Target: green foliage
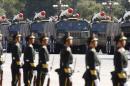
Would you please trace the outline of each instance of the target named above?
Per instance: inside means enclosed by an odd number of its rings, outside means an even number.
[[[102,5],[100,4],[98,4],[94,1],[85,1],[83,0],[79,2],[78,5],[78,11],[81,15],[81,17],[86,18],[90,20],[92,17],[94,13],[98,13],[102,8]]]
[[[1,8],[0,9],[0,16],[5,15],[5,10]]]
[[[11,18],[22,9],[24,8],[24,3],[21,2],[21,0],[0,0],[1,6],[1,7],[5,12],[7,17]]]
[[[125,10],[126,7],[127,9],[126,5],[126,1],[125,3],[124,0],[111,0],[115,2],[116,1],[120,4],[116,6],[113,5],[111,10],[107,7],[109,6],[104,6],[100,3],[98,3],[97,5],[96,0],[81,0],[78,4],[78,10],[81,15],[81,17],[86,18],[90,20],[92,18],[93,14],[99,12],[101,10],[105,11],[107,14],[111,16],[111,15],[116,17],[119,18],[122,16]]]
[[[58,3],[57,2],[60,0],[0,0],[0,15],[5,14],[7,15],[7,17],[11,18],[20,11],[23,10],[24,10],[24,11],[26,15],[26,17],[32,18],[34,16],[35,12],[38,12],[44,9],[47,13],[47,15],[48,17],[55,14],[56,10],[57,9],[55,9],[51,6]],[[77,0],[78,4],[77,6],[77,10],[81,15],[81,17],[86,18],[90,20],[94,13],[96,13],[100,11],[100,10],[104,10],[107,14],[110,14],[110,10],[106,7],[108,6],[104,6],[100,3],[96,3],[96,0]],[[114,16],[118,17],[118,18],[123,14],[125,10],[130,8],[129,4],[130,3],[124,2],[128,0],[113,0],[111,1],[115,1],[119,2],[119,5],[117,6],[113,6],[112,9],[111,14]],[[73,0],[62,0],[63,4],[69,4],[70,7],[74,6],[73,5]]]
[[[34,18],[33,17],[35,14],[35,12],[38,12],[42,10],[45,10],[47,14],[47,18],[48,17],[55,14],[56,11],[53,7],[54,4],[56,4],[56,0],[27,0],[25,7],[25,11],[26,17],[30,18]]]

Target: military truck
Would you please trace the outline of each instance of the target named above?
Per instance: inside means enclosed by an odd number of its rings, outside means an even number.
[[[99,41],[97,49],[98,52],[101,51],[104,53],[106,53],[110,54],[114,53],[114,49],[115,49],[114,45],[115,45],[114,41],[113,41],[115,36],[120,33],[121,29],[120,31],[120,24],[119,23],[109,22],[95,22],[97,23],[92,23],[92,26],[91,33],[95,33],[99,39]]]
[[[10,25],[10,23],[8,22],[4,23],[6,22],[2,23],[0,23],[0,32],[2,35],[2,41],[3,49],[7,49],[7,43],[8,45],[7,39],[9,35],[9,30],[8,32]]]
[[[73,41],[72,52],[75,53],[85,53],[86,49],[86,43],[88,36],[89,38],[90,32],[90,26],[87,20],[74,18],[70,18],[69,20],[69,18],[66,20],[61,20],[57,22],[55,28],[56,26],[56,48],[57,52],[56,50],[57,54],[60,50],[63,44],[62,37],[66,34],[64,33],[68,33],[69,32],[72,37],[73,35],[74,40]]]
[[[35,49],[38,50],[39,48],[39,43],[40,45],[39,41],[39,37],[40,37],[44,34],[42,33],[46,33],[49,38],[52,34],[55,38],[56,31],[55,30],[55,22],[50,22],[47,20],[42,20],[40,21],[35,21],[32,23],[31,24],[30,32],[35,34],[36,38],[36,41],[34,45]],[[50,47],[51,46],[48,46],[48,50]]]
[[[15,22],[11,24],[8,31],[9,31],[8,42],[8,52],[12,51],[11,50],[12,43],[13,41],[12,36],[17,33],[20,33],[22,36],[22,40],[21,38],[22,42],[21,43],[24,50],[25,44],[26,46],[26,41],[25,40],[26,36],[30,34],[30,23],[26,21],[18,21],[20,22]]]

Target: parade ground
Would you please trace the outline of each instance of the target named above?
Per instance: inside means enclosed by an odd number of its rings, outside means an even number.
[[[101,78],[101,86],[112,86],[111,80],[111,76],[110,73],[113,69],[113,55],[106,55],[100,54],[99,56],[101,59],[101,64],[102,62],[100,70]],[[82,78],[83,74],[85,70],[85,55],[76,54],[72,56],[74,56],[74,65],[75,65],[74,69],[75,71],[72,77],[73,85],[74,86],[84,86],[84,80]],[[59,62],[60,58],[59,54],[51,54],[50,57],[50,61],[52,68],[51,72],[50,73],[50,79],[51,77],[50,81],[51,79],[50,83],[51,82],[50,86],[59,86],[58,81],[58,75],[55,71],[56,68],[59,68]],[[3,86],[11,86],[11,79],[12,81],[11,72],[11,68],[10,70],[11,64],[11,54],[4,53],[3,57],[4,55],[5,57],[5,62],[3,66],[4,73],[3,74]],[[128,74],[130,74],[130,60],[129,61],[129,67]],[[38,55],[36,55],[36,63],[38,59]],[[23,78],[22,80],[22,85],[20,86],[24,86],[23,82]],[[128,82],[129,86],[130,86],[130,78]],[[130,55],[128,55],[129,59],[130,59]]]

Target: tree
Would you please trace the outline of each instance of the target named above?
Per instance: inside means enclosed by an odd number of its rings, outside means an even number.
[[[2,11],[0,11],[0,12],[4,12],[8,18],[11,18],[22,9],[24,8],[24,3],[22,1],[24,0],[2,0],[0,1],[1,5],[0,7],[4,10]]]
[[[102,11],[102,7],[103,8],[101,4],[94,2],[96,1],[91,1],[85,0],[87,1],[81,0],[78,4],[78,9],[77,7],[79,14],[80,12],[81,17],[86,18],[89,20],[91,19],[94,13],[98,13],[101,9]]]
[[[120,4],[116,6],[113,5],[111,11],[107,6],[103,6],[102,3],[96,3],[96,0],[91,0],[93,1],[88,0],[84,1],[85,0],[81,0],[78,4],[78,10],[81,15],[81,17],[86,18],[90,20],[92,18],[93,14],[99,12],[101,10],[105,11],[107,14],[108,15],[113,16],[119,18],[122,16],[125,10],[125,2],[122,2],[125,0],[114,0],[112,1],[116,1]]]
[[[30,18],[31,20],[37,11],[38,12],[42,10],[45,10],[47,14],[47,17],[54,15],[56,11],[53,7],[53,4],[56,4],[57,1],[55,0],[27,0],[26,3],[25,7],[25,11],[26,17]]]
[[[5,15],[5,10],[1,8],[0,9],[0,15]]]

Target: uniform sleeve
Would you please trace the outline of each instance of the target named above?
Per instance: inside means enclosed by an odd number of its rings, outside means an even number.
[[[18,62],[20,60],[19,56],[20,57],[18,50],[18,46],[14,45],[12,51],[12,56],[15,57]]]
[[[68,58],[69,60],[69,64],[73,64],[73,60],[72,53],[68,51],[67,50],[68,55],[67,53],[68,56],[66,56],[70,58]]]
[[[33,63],[34,62],[33,57],[33,49],[30,47],[29,46],[28,50],[30,61]]]
[[[42,48],[39,52],[39,61],[42,63],[46,63],[45,59],[46,55],[45,54],[45,50],[43,49]]]
[[[89,68],[91,69],[95,69],[95,58],[94,60],[95,57],[94,52],[90,51],[89,54],[89,56],[87,57],[89,61],[87,61],[88,63]]]
[[[63,49],[60,53],[60,68],[62,68],[64,59]]]
[[[114,61],[115,69],[118,71],[122,71],[123,69],[122,56],[120,52],[116,52],[114,56]]]

